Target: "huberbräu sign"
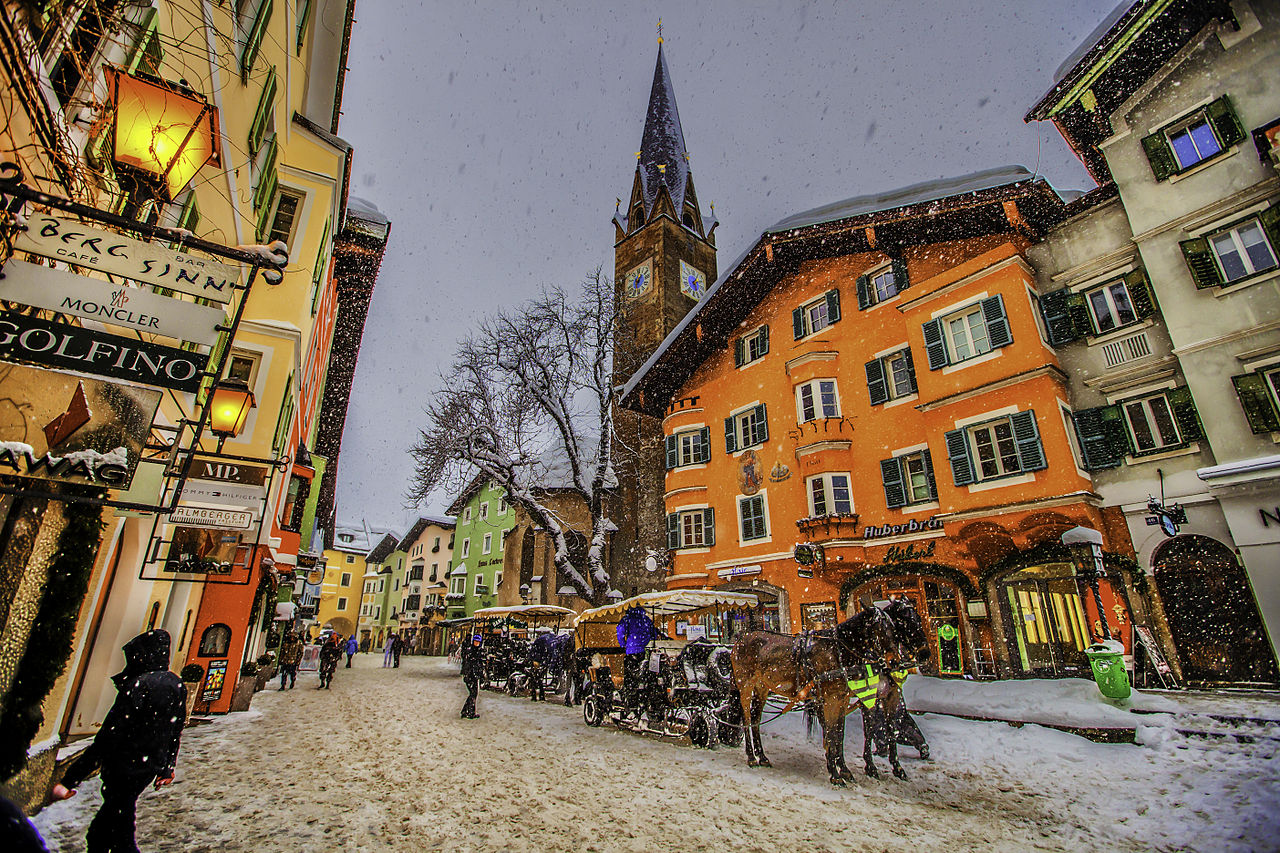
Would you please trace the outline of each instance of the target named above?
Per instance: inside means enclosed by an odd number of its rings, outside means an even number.
[[[51,322],[11,312],[0,312],[0,358],[15,358],[54,367],[74,370],[192,393],[198,390],[208,359],[207,355],[113,335],[85,328]]]
[[[14,240],[15,249],[82,266],[221,303],[231,302],[234,286],[242,277],[242,268],[116,234],[88,227],[78,222],[46,214],[38,214],[28,218],[26,230],[18,232]]]
[[[7,300],[139,331],[205,344],[212,344],[218,336],[218,328],[226,319],[224,310],[157,294],[147,289],[130,287],[12,259],[4,263],[0,289],[0,299]]]

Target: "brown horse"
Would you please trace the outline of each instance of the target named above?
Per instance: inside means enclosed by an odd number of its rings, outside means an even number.
[[[742,635],[734,645],[731,656],[734,679],[743,714],[747,762],[749,766],[772,766],[762,749],[760,724],[766,699],[771,693],[786,697],[791,705],[805,701],[821,722],[828,773],[832,784],[841,787],[854,776],[844,762],[844,722],[853,695],[848,684],[849,677],[857,677],[869,665],[881,676],[876,692],[884,696],[877,701],[901,702],[901,694],[889,673],[891,662],[904,657],[895,640],[892,619],[873,606],[839,624],[834,631],[810,632],[795,636],[757,630]],[[864,759],[867,776],[879,778],[872,756],[872,739],[867,731],[864,714]],[[897,763],[896,745],[890,750],[890,761],[896,775],[906,777]]]

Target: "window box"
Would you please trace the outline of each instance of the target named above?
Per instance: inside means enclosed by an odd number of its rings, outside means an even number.
[[[947,432],[945,438],[954,479],[957,486],[993,480],[1022,473],[1046,469],[1047,463],[1033,410],[1029,410]]]
[[[937,500],[937,491],[930,451],[926,449],[921,451],[881,460],[882,482],[888,508],[892,509],[910,505],[930,502]]]
[[[866,363],[865,368],[871,405],[877,405],[917,393],[917,384],[913,358],[909,347],[889,355]]]
[[[730,453],[765,443],[768,439],[767,413],[765,404],[760,404],[725,419],[724,424],[726,439],[726,451]]]
[[[811,301],[793,310],[793,331],[795,340],[799,340],[832,325],[840,320],[840,307],[839,290],[831,289],[820,298]]]
[[[667,515],[667,545],[669,550],[698,547],[708,547],[715,544],[715,532],[714,509],[710,507],[691,510],[684,510]]]
[[[840,418],[839,398],[835,379],[816,379],[796,386],[797,414],[798,422],[803,423],[822,418]]]
[[[1186,446],[1202,437],[1202,429],[1189,389],[1184,386],[1156,394],[1135,398],[1112,405],[1077,411],[1071,417],[1079,442],[1083,468],[1090,471],[1118,467],[1128,456],[1139,457]]]
[[[736,339],[735,344],[735,367],[740,367],[758,360],[769,352],[769,325],[764,325],[757,329]]]
[[[859,309],[863,310],[890,299],[908,288],[909,284],[905,259],[895,258],[889,264],[872,270],[858,278],[856,287]]]
[[[1013,343],[1010,327],[1002,296],[997,295],[965,307],[947,316],[931,320],[923,324],[924,339],[931,371],[962,362]]]
[[[827,539],[856,538],[858,531],[859,517],[858,513],[849,513],[810,517],[797,520],[796,525],[801,535],[806,539],[821,541]]]
[[[703,427],[698,429],[681,431],[665,438],[666,467],[669,470],[679,467],[709,462],[710,458],[709,427]]]
[[[1246,134],[1226,95],[1142,139],[1142,145],[1157,181],[1162,181],[1187,171],[1222,154],[1245,138]]]
[[[1182,241],[1180,245],[1196,287],[1201,289],[1234,284],[1276,268],[1278,251],[1280,244],[1280,202],[1255,216],[1207,236]]]
[[[1263,370],[1231,377],[1232,381],[1251,430],[1255,434],[1264,434],[1280,430],[1280,367],[1272,366]]]

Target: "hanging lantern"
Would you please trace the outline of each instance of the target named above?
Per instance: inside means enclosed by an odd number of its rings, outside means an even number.
[[[243,429],[250,411],[256,404],[255,398],[247,383],[240,379],[227,378],[220,381],[213,392],[210,401],[210,429],[223,440],[238,436]]]
[[[202,96],[153,78],[129,75],[121,69],[107,66],[110,90],[115,107],[114,159],[117,164],[140,171],[158,185],[165,198],[172,199],[188,185],[200,168],[210,162],[220,163],[217,111]]]

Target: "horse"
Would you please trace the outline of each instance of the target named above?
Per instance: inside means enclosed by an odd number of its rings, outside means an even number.
[[[831,785],[842,786],[854,776],[844,762],[844,723],[852,694],[849,684],[849,672],[860,673],[864,668],[883,673],[876,691],[893,692],[897,684],[887,675],[890,661],[904,658],[894,637],[894,621],[880,609],[870,607],[838,625],[834,631],[807,632],[795,637],[762,630],[748,631],[735,642],[731,654],[733,677],[743,715],[747,766],[772,766],[763,751],[760,726],[764,703],[771,692],[788,698],[790,705],[806,701],[809,708],[816,709],[822,726],[824,748]],[[869,740],[863,756],[867,775],[878,779]],[[896,747],[892,747],[890,759],[895,775],[906,777],[897,764]]]
[[[903,744],[915,747],[922,759],[929,759],[929,745],[910,716],[899,690],[886,690],[884,699],[871,708],[863,707],[864,740],[871,739],[876,743],[875,755],[887,755],[891,744]],[[900,598],[891,601],[883,610],[893,621],[894,639],[907,662],[921,663],[931,658],[931,651],[920,615],[908,599]],[[890,673],[890,680],[900,685],[906,676],[906,666]]]

